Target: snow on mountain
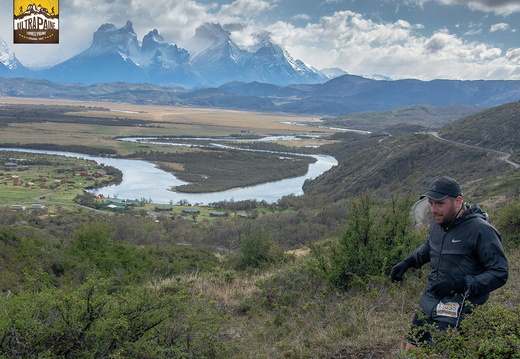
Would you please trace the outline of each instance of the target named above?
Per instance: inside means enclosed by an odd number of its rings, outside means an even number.
[[[169,86],[177,86],[192,87],[197,86],[204,82],[199,74],[194,68],[190,60],[190,54],[184,49],[180,48],[176,45],[172,45],[166,42],[155,28],[143,38],[141,50],[141,66],[145,67],[147,73],[151,82],[157,84]]]
[[[0,73],[3,74],[25,70],[25,68],[19,61],[16,57],[14,53],[10,52],[6,42],[0,38],[0,62],[3,66]]]
[[[232,40],[231,31],[237,30],[236,26],[224,27],[219,24],[206,23],[197,29],[194,37],[183,43],[182,47],[167,42],[156,29],[151,31],[139,42],[130,20],[123,27],[119,28],[112,24],[101,25],[93,35],[91,46],[81,53],[63,62],[45,70],[36,71],[30,76],[54,81],[87,83],[111,82],[148,83],[166,86],[191,88],[198,87],[215,87],[231,81],[251,82],[255,81],[279,85],[320,83],[329,79],[324,74],[300,61],[292,58],[285,49],[273,43],[269,32],[261,32],[256,35],[255,44],[248,48],[241,47]],[[3,63],[15,63],[6,59],[11,59],[5,43],[0,45],[0,55]]]
[[[325,68],[320,70],[323,74],[324,74],[330,79],[331,79],[345,75],[346,75],[349,73],[339,68]]]
[[[99,27],[97,31],[93,34],[93,40],[91,46],[81,53],[65,61],[46,70],[40,72],[39,77],[53,81],[68,82],[76,82],[90,84],[102,82],[128,82],[135,83],[146,82],[147,78],[146,74],[141,67],[132,60],[132,57],[138,57],[140,50],[139,44],[131,22],[127,21],[126,25],[119,29],[112,24],[105,24]]]
[[[308,66],[299,60],[295,60],[282,48],[271,41],[270,33],[264,31],[255,35],[255,44],[246,48],[240,47],[231,38],[231,32],[226,29],[219,24],[212,24],[206,23],[198,28],[194,37],[183,43],[192,55],[192,61],[195,67],[204,77],[207,82],[217,87],[225,82],[234,81],[251,82],[256,81],[284,85],[295,83],[318,83],[328,80],[325,76],[315,69]]]

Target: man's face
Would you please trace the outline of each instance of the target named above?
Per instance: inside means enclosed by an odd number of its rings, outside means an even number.
[[[444,225],[451,223],[460,210],[461,208],[462,198],[460,197],[455,198],[451,197],[448,197],[442,200],[437,200],[429,199],[430,209],[433,216],[437,224]]]

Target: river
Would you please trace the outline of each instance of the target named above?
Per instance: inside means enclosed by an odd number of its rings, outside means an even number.
[[[171,191],[170,188],[187,183],[180,180],[173,175],[158,168],[152,163],[145,161],[102,157],[70,152],[37,150],[18,148],[0,148],[2,150],[42,153],[80,158],[115,167],[123,172],[122,183],[94,190],[93,193],[123,199],[146,199],[152,203],[165,204],[175,204],[182,200],[187,201],[191,204],[207,204],[220,201],[237,201],[253,199],[272,203],[287,195],[303,195],[302,187],[306,179],[314,179],[336,165],[337,161],[334,157],[323,155],[312,155],[317,161],[309,165],[307,173],[303,176],[246,187],[217,192],[201,193],[184,193]]]

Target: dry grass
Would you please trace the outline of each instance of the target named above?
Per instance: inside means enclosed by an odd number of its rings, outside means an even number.
[[[305,288],[287,305],[271,301],[271,294],[275,296],[290,295],[291,288],[279,288],[280,292],[273,294],[262,289],[265,282],[280,274],[289,272],[296,267],[304,268],[306,259],[304,254],[294,263],[267,271],[249,274],[226,271],[185,275],[160,284],[174,284],[186,288],[206,306],[211,306],[226,319],[222,332],[226,345],[237,349],[231,358],[320,358],[324,359],[371,358],[377,359],[398,358],[404,355],[404,337],[425,284],[427,267],[414,275],[408,275],[405,281],[396,285],[390,284],[387,278],[376,278],[367,285],[344,293],[330,292],[316,283]],[[518,306],[520,299],[519,261],[520,250],[514,249],[508,251],[511,268],[511,275],[508,284],[492,294],[490,303],[508,307]]]
[[[51,122],[39,123],[30,122],[24,123],[13,123],[2,130],[2,142],[26,144],[33,143],[51,143],[59,145],[81,145],[115,149],[119,155],[127,155],[143,148],[150,150],[172,153],[185,150],[200,151],[200,149],[176,146],[165,146],[150,144],[142,145],[135,143],[113,140],[117,137],[144,136],[173,136],[212,137],[253,134],[262,136],[273,135],[331,134],[336,131],[295,125],[289,122],[298,122],[313,121],[313,117],[292,115],[277,113],[265,113],[215,109],[126,104],[105,102],[0,97],[0,103],[42,105],[63,105],[107,108],[118,111],[96,111],[70,112],[71,117],[77,116],[144,120],[149,122],[149,126],[111,126],[71,123],[55,123]],[[307,146],[319,146],[325,144],[327,140],[310,138],[304,140],[279,142],[284,145],[298,147]]]

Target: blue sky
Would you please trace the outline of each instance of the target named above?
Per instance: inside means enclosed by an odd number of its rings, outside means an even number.
[[[60,45],[28,45],[12,44],[12,0],[0,0],[0,36],[24,65],[31,66],[43,63],[58,63],[86,49],[91,42],[93,32],[104,23],[112,23],[119,28],[131,19],[139,40],[155,27],[168,42],[181,45],[184,40],[194,35],[196,27],[205,22],[240,23],[244,25],[242,31],[233,33],[233,39],[242,46],[253,45],[252,34],[261,30],[269,31],[274,42],[284,47],[292,57],[318,69],[338,67],[352,74],[363,75],[381,74],[395,79],[412,78],[427,80],[440,78],[447,79],[520,79],[520,0],[234,0],[60,0]]]

